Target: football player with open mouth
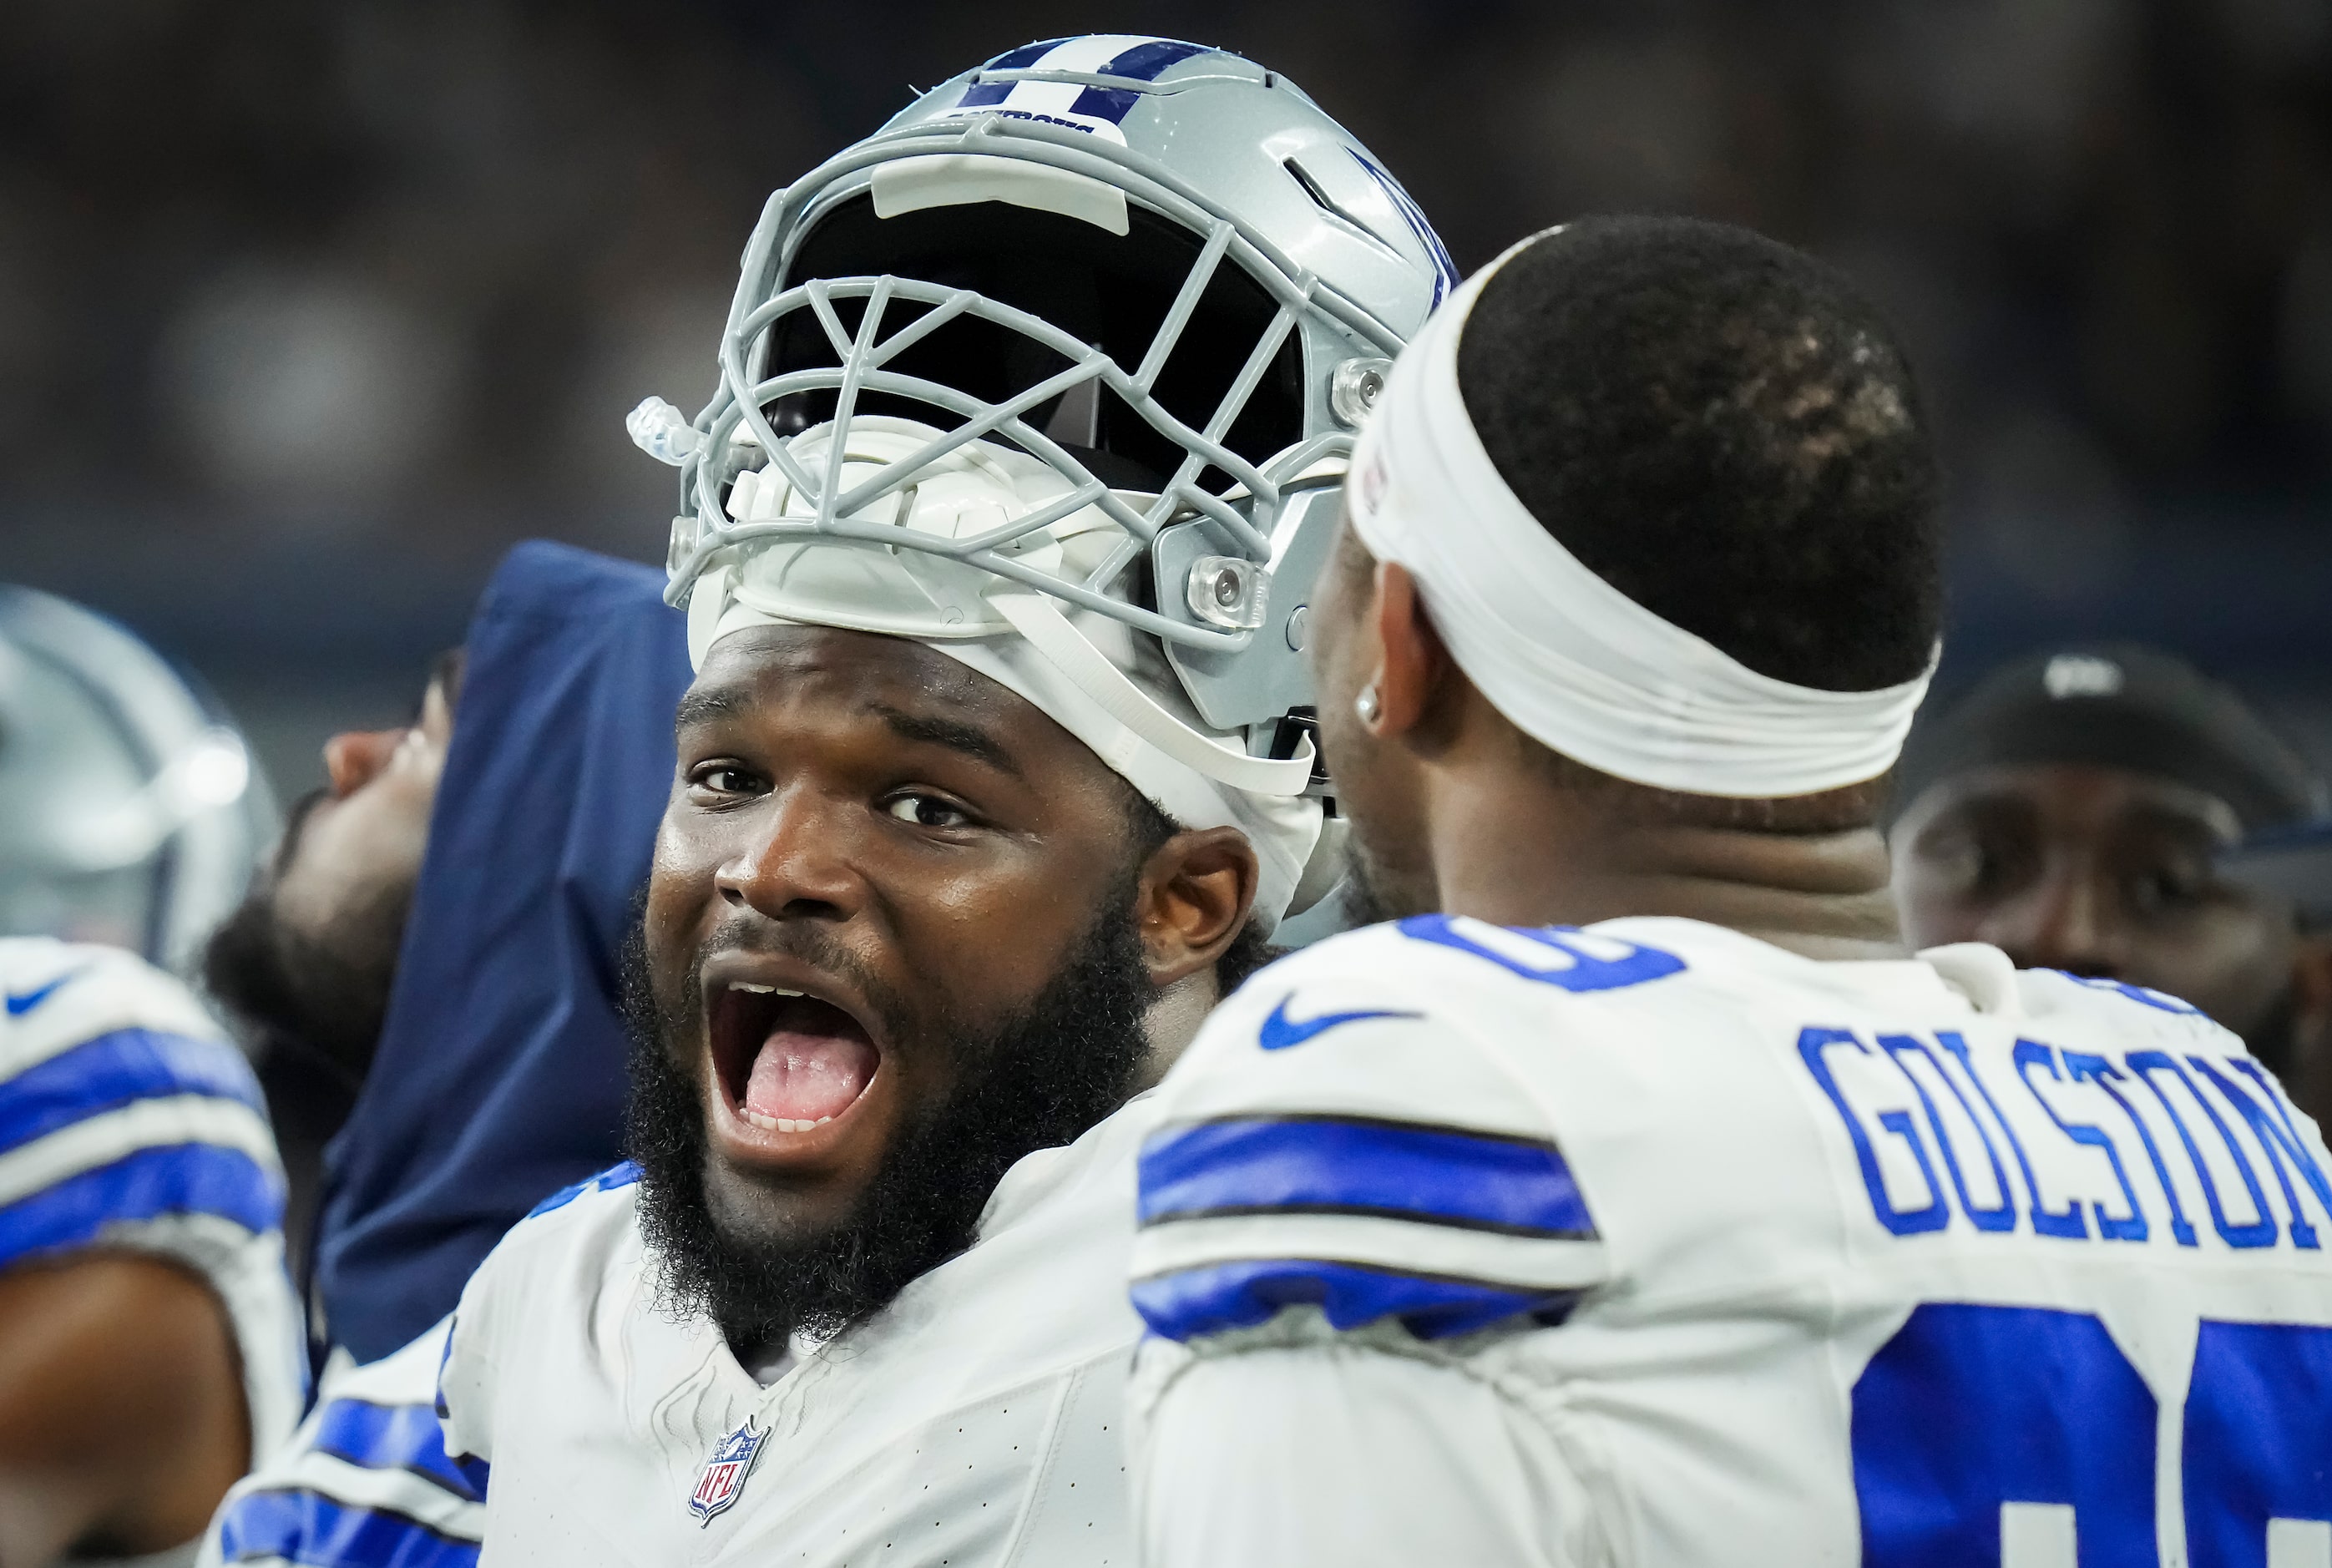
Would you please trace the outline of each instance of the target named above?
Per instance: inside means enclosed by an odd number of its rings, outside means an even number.
[[[1304,593],[1325,552],[1345,459],[1391,357],[1452,282],[1431,229],[1380,164],[1284,79],[1238,57],[1167,40],[1108,35],[1029,45],[956,79],[772,199],[748,247],[712,403],[692,423],[654,398],[633,416],[634,439],[682,470],[669,570],[698,673],[677,711],[678,764],[634,956],[633,1161],[555,1200],[504,1238],[442,1328],[340,1387],[298,1450],[238,1492],[212,1537],[215,1554],[321,1563],[475,1550],[573,1564],[668,1560],[860,1563],[889,1547],[935,1563],[1125,1560],[1131,1554],[1121,1407],[1139,1324],[1121,1286],[1133,1232],[1133,1169],[1155,1081],[1216,1000],[1263,959],[1274,926],[1334,881],[1310,736]]]

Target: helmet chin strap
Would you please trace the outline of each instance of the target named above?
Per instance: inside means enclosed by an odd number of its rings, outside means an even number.
[[[1295,755],[1282,760],[1228,751],[1197,733],[1143,691],[1069,623],[1048,598],[1035,593],[1002,592],[987,595],[989,603],[1051,664],[1132,733],[1177,762],[1219,782],[1258,795],[1299,797],[1309,785],[1315,758],[1309,737],[1303,740]]]

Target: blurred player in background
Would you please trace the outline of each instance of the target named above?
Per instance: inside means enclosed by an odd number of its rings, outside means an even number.
[[[0,1562],[10,1568],[121,1558],[184,1561],[226,1487],[291,1429],[305,1392],[280,1228],[284,1190],[259,1089],[243,1056],[161,961],[179,959],[239,894],[272,826],[272,810],[236,731],[148,649],[119,626],[46,594],[0,587]]]
[[[1980,941],[2002,948],[2021,966],[2133,982],[2182,998],[2239,1035],[2313,1115],[2332,1110],[2326,1050],[2332,1026],[2332,941],[2299,918],[2292,901],[2217,875],[2213,859],[2245,838],[2310,818],[2324,808],[2325,785],[2236,693],[2168,655],[2138,646],[2057,649],[2019,661],[1991,674],[1958,705],[1915,730],[1897,777],[1892,842],[1897,897],[1907,941],[1918,947]]]
[[[326,1145],[342,1128],[378,1048],[460,693],[462,654],[456,649],[439,656],[408,723],[381,730],[344,731],[332,736],[322,751],[329,783],[296,804],[270,862],[204,950],[205,988],[250,1034],[289,1180],[286,1229],[296,1277],[305,1278]]]
[[[1424,222],[1372,158],[1291,86],[1247,61],[1170,40],[1101,36],[1030,45],[951,81],[773,201],[749,246],[716,400],[692,426],[653,402],[635,416],[636,439],[683,467],[671,568],[698,676],[679,707],[679,756],[644,916],[628,1163],[546,1204],[482,1266],[450,1325],[348,1380],[300,1449],[233,1496],[214,1536],[222,1559],[372,1562],[483,1536],[492,1552],[570,1563],[663,1559],[1056,1563],[1126,1557],[1121,1378],[1139,1328],[1121,1288],[1146,1086],[1220,994],[1258,961],[1274,923],[1324,888],[1303,665],[1304,586],[1325,549],[1343,456],[1387,359],[1449,281]],[[444,1439],[403,1416],[435,1392]]]
[[[671,774],[671,712],[688,674],[684,641],[652,569],[538,541],[514,549],[486,588],[460,653],[440,659],[411,726],[337,736],[326,749],[331,789],[301,806],[273,865],[209,948],[208,984],[263,1037],[277,1120],[293,1148],[295,1215],[311,1216],[311,1335],[359,1363],[386,1357],[450,1311],[470,1273],[507,1229],[545,1196],[618,1158],[625,1091],[618,961]]]
[[[2302,923],[2318,930],[2332,928],[2332,818],[2319,817],[2257,834],[2219,855],[2219,870],[2234,881],[2270,895],[2291,901]]]
[[[1215,1014],[1160,1091],[1161,1127],[1142,1151],[1133,1297],[1154,1332],[1135,1375],[1141,1538],[1153,1565],[2224,1563],[2320,1559],[2332,1498],[2322,1416],[2332,1392],[2332,1193],[2324,1146],[2239,1040],[2178,1000],[2122,982],[2016,969],[1998,949],[1966,943],[1911,957],[1897,935],[1878,819],[1890,768],[1925,688],[1941,621],[1935,464],[1915,387],[1889,332],[1840,275],[1749,233],[1684,219],[1591,219],[1535,237],[1468,283],[1399,362],[1356,455],[1339,556],[1317,590],[1314,659],[1326,755],[1387,924],[1331,939],[1270,967]]]

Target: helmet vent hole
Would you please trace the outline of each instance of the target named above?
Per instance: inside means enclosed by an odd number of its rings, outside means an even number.
[[[1331,197],[1318,179],[1303,167],[1295,158],[1283,159],[1283,167],[1311,200],[1326,214],[1358,230],[1366,236],[1391,249],[1390,242],[1363,221]]]

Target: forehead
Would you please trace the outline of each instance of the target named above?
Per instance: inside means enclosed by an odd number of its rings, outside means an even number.
[[[922,644],[877,634],[811,626],[760,626],[733,632],[714,644],[680,706],[679,725],[725,720],[807,725],[846,719],[881,723],[907,739],[938,740],[964,751],[993,748],[1010,770],[1032,778],[1048,774],[1102,775],[1108,771],[1092,751],[1033,703],[994,680]]]
[[[2091,764],[2016,764],[1974,769],[1931,784],[1903,816],[1907,827],[1950,816],[2000,818],[2019,817],[2053,837],[2092,837],[2148,830],[2190,834],[2216,842],[2231,842],[2240,837],[2240,821],[2232,807],[2213,794],[2164,776]]]

